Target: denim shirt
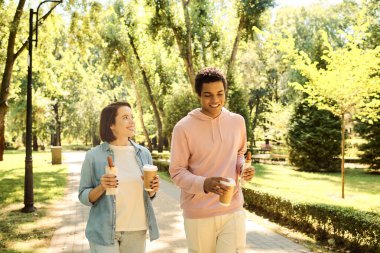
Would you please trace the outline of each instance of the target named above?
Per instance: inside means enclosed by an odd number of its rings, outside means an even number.
[[[96,244],[105,245],[113,245],[115,238],[116,216],[116,200],[114,195],[105,195],[105,193],[94,203],[89,202],[89,194],[91,190],[100,184],[100,179],[103,174],[105,174],[105,168],[107,165],[107,157],[110,156],[114,157],[113,151],[109,148],[109,143],[105,142],[100,145],[88,151],[82,166],[78,197],[81,203],[91,207],[85,233],[88,240]],[[150,239],[152,241],[159,238],[159,232],[151,200],[148,193],[144,190],[143,196],[147,222],[148,223]],[[131,141],[136,153],[136,159],[141,171],[144,164],[152,164],[152,158],[150,152],[145,148]]]

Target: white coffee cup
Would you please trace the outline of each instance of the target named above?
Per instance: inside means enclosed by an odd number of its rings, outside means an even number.
[[[234,191],[236,184],[235,180],[231,178],[226,178],[230,181],[220,181],[220,183],[226,186],[227,186],[228,190],[224,192],[224,194],[219,197],[219,203],[224,206],[229,206],[231,202]]]
[[[144,189],[147,191],[154,191],[150,188],[150,184],[152,180],[153,180],[157,173],[158,167],[154,165],[147,164],[143,166],[144,176]]]

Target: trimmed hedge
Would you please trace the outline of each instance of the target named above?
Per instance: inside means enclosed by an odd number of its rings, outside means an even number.
[[[360,211],[350,208],[319,204],[295,203],[288,200],[265,193],[250,189],[243,189],[245,201],[245,208],[258,214],[270,218],[283,225],[290,225],[298,230],[313,236],[318,240],[325,242],[329,239],[334,239],[335,245],[342,246],[355,252],[380,253],[380,215],[373,213]]]

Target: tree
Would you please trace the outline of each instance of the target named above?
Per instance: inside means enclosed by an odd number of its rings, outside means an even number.
[[[317,62],[312,62],[308,56],[302,51],[298,54],[294,54],[295,63],[293,68],[300,71],[308,80],[304,85],[297,83],[292,83],[296,88],[304,92],[308,95],[305,100],[310,104],[315,106],[319,109],[328,110],[336,116],[340,117],[341,125],[341,151],[342,197],[344,199],[344,163],[345,135],[346,115],[355,113],[358,116],[365,114],[372,120],[377,120],[377,115],[372,109],[373,103],[365,103],[372,97],[376,98],[371,100],[376,104],[380,103],[376,94],[379,90],[380,78],[379,74],[380,58],[380,47],[373,49],[362,49],[363,39],[366,29],[365,23],[361,14],[359,21],[359,25],[353,27],[354,33],[350,34],[348,33],[344,34],[348,42],[345,46],[341,48],[333,49],[330,43],[328,42],[326,33],[321,31],[326,49],[322,58],[326,61],[326,69],[318,69]]]
[[[290,149],[289,158],[290,163],[296,166],[303,171],[319,172],[328,171],[339,171],[339,161],[335,159],[339,156],[340,134],[340,128],[339,117],[335,116],[330,112],[325,110],[319,110],[314,106],[310,107],[305,103],[300,103],[297,107],[290,121],[290,123],[287,138],[287,143]]]
[[[148,4],[154,7],[154,15],[151,21],[150,28],[154,37],[156,37],[160,29],[166,36],[169,41],[174,40],[179,50],[179,57],[183,60],[187,76],[194,93],[195,93],[195,83],[196,69],[199,69],[199,66],[195,66],[195,63],[204,66],[212,61],[207,56],[212,54],[207,51],[216,51],[219,44],[219,34],[212,19],[214,11],[209,1],[191,0],[181,0],[182,11],[178,9],[174,1],[160,0],[148,0]],[[167,46],[171,46],[170,42]]]
[[[10,24],[6,58],[4,69],[2,76],[0,95],[0,161],[4,160],[3,159],[3,154],[5,146],[5,118],[8,111],[8,102],[9,90],[11,82],[13,67],[16,60],[19,56],[25,49],[27,45],[27,40],[15,51],[16,39],[24,7],[26,0],[19,0],[13,19]],[[53,7],[46,14],[40,18],[39,25],[50,15],[53,10],[58,4],[56,2]]]

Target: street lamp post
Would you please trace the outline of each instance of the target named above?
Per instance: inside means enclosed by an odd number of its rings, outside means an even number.
[[[33,46],[32,44],[35,40],[37,48],[38,38],[38,27],[40,20],[38,19],[38,15],[39,9],[41,5],[47,2],[51,2],[62,3],[62,0],[48,0],[42,2],[39,4],[36,13],[30,8],[29,25],[28,50],[29,51],[28,58],[28,73],[27,84],[26,125],[26,146],[25,169],[24,194],[24,208],[20,211],[27,213],[33,212],[37,209],[34,206],[33,179],[33,171],[32,148],[32,54]],[[36,15],[36,22],[35,26],[36,32],[36,37],[37,38],[33,39],[33,15]]]

